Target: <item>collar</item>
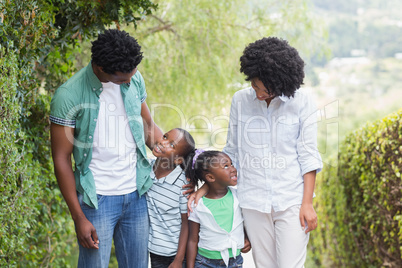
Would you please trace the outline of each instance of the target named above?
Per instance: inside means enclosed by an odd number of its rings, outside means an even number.
[[[286,102],[289,100],[289,97],[286,96],[282,94],[281,96],[278,96],[272,99],[274,100],[279,98],[281,101]],[[260,101],[257,98],[255,90],[251,87],[250,90],[251,88],[253,100],[255,100]]]
[[[151,171],[150,175],[154,183],[163,183],[165,182],[169,184],[173,185],[183,172],[183,171],[179,164],[173,171],[166,176],[161,178],[157,179],[153,170],[152,168]],[[155,160],[152,161],[152,167],[155,163]]]
[[[99,96],[103,88],[102,87],[102,83],[94,73],[92,66],[92,62],[90,62],[87,66],[85,71],[89,80],[89,82],[93,91]]]
[[[92,62],[91,62],[86,66],[86,70],[85,71],[89,80],[90,86],[91,84],[92,91],[93,91],[97,94],[98,98],[103,89],[102,83],[101,82],[97,76],[95,74],[92,67]],[[129,88],[130,86],[130,83],[120,84],[120,88],[124,94]]]

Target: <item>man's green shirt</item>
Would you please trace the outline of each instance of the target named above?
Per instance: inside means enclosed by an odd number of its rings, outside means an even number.
[[[99,98],[102,88],[102,84],[93,71],[91,63],[83,68],[56,90],[51,102],[51,109],[50,120],[52,123],[74,128],[74,140],[73,153],[75,164],[75,168],[74,172],[77,191],[83,195],[83,199],[85,203],[94,208],[98,208],[97,198],[94,179],[89,167],[92,157],[93,138],[100,107]],[[137,190],[140,195],[144,194],[152,185],[152,180],[150,176],[151,167],[147,159],[146,153],[143,122],[141,115],[141,104],[145,101],[146,97],[145,83],[139,71],[137,71],[129,84],[122,84],[120,88],[130,128],[137,146],[137,154],[136,177]]]

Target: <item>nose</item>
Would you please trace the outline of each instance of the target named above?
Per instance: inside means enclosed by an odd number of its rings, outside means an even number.
[[[166,139],[162,139],[161,141],[160,139],[160,143],[163,147],[167,147],[165,146],[167,145],[171,142]]]
[[[258,96],[262,96],[267,97],[269,96],[269,94],[263,90],[258,90],[257,93]]]
[[[233,165],[232,168],[231,172],[237,173],[237,170]]]

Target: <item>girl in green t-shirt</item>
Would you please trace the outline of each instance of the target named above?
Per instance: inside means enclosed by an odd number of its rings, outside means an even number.
[[[244,232],[243,221],[235,189],[232,187],[237,185],[237,170],[233,165],[231,159],[224,153],[217,151],[208,151],[196,150],[193,159],[192,167],[187,169],[186,175],[195,186],[200,181],[205,182],[208,186],[208,192],[199,202],[197,206],[193,208],[189,218],[189,236],[186,255],[187,261],[187,267],[242,267],[243,260],[240,252],[247,253],[251,248],[250,244]]]

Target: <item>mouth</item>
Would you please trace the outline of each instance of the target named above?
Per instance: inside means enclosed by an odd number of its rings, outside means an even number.
[[[160,153],[162,152],[162,150],[160,146],[159,145],[155,145],[154,150],[155,152]]]
[[[237,181],[237,175],[234,175],[229,178],[232,179],[230,180]]]

